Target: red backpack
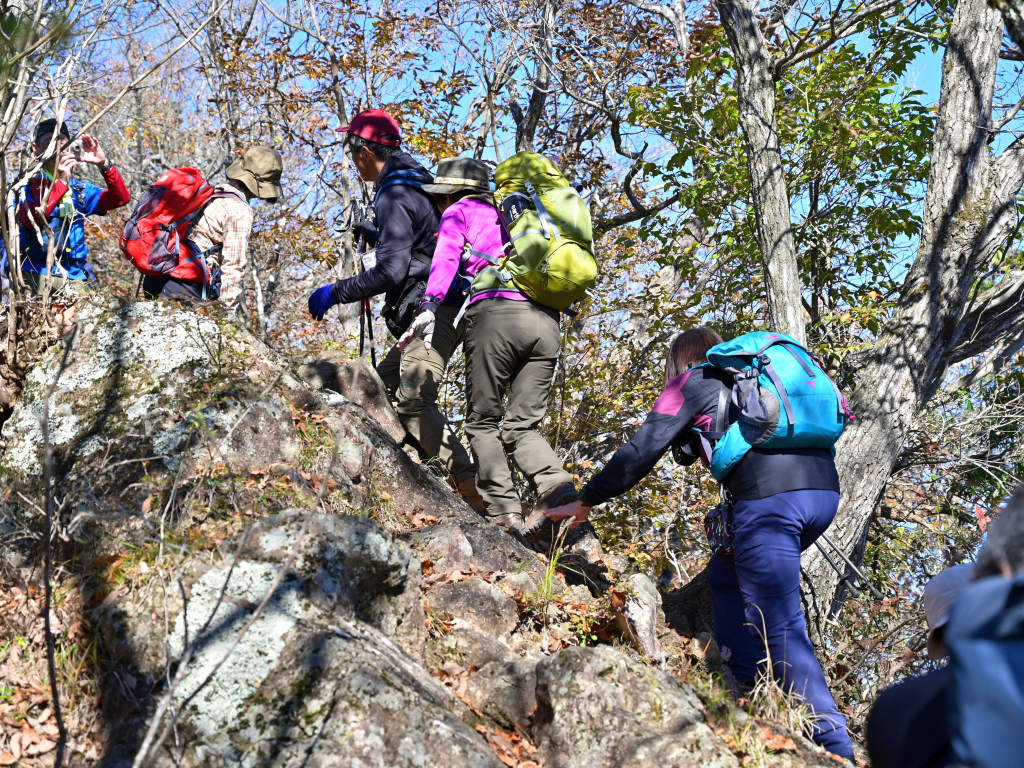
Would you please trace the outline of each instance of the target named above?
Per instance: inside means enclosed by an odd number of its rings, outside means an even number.
[[[125,225],[120,241],[122,256],[144,275],[173,278],[186,281],[209,283],[210,275],[204,256],[222,247],[217,244],[207,252],[201,252],[197,246],[187,239],[188,228],[213,198],[236,196],[228,192],[218,192],[205,181],[197,169],[185,167],[169,170],[147,190]]]

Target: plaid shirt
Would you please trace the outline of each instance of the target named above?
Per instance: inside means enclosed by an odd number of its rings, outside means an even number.
[[[202,214],[193,225],[189,236],[203,251],[218,243],[223,244],[223,250],[209,257],[208,264],[211,270],[218,266],[221,271],[221,290],[219,300],[230,307],[234,306],[243,289],[243,279],[247,256],[247,248],[253,222],[253,213],[249,204],[239,192],[237,197],[217,198],[208,204]],[[218,191],[234,192],[233,187],[219,186]]]

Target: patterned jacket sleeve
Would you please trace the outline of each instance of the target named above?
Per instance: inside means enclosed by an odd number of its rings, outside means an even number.
[[[230,307],[234,307],[243,288],[244,270],[248,253],[248,240],[250,236],[253,222],[253,214],[249,205],[240,201],[225,199],[223,230],[223,249],[220,255],[221,285],[220,301]]]

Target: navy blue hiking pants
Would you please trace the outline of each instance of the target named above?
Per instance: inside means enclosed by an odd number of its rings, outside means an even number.
[[[805,699],[815,720],[809,736],[832,753],[845,757],[854,755],[844,719],[838,711],[807,633],[800,601],[800,555],[829,527],[838,509],[839,494],[833,491],[802,490],[786,492],[760,499],[736,501],[734,511],[734,556],[713,556],[707,572],[718,645],[731,651],[730,665],[738,682],[749,685],[754,683],[758,669],[764,669],[767,660],[766,647],[771,659],[773,674],[786,690],[794,690]]]

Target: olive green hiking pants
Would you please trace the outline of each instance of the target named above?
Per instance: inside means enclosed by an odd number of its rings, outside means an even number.
[[[456,329],[452,324],[461,307],[442,306],[437,309],[431,350],[426,349],[422,338],[413,339],[403,351],[394,345],[376,368],[386,388],[401,422],[416,447],[428,457],[437,457],[459,484],[475,474],[472,461],[465,448],[453,433],[446,419],[437,406],[438,395],[448,361],[463,339],[465,324],[463,320]]]
[[[535,492],[540,494],[559,484],[573,482],[562,463],[537,428],[544,417],[560,348],[558,312],[530,302],[491,297],[472,304],[467,311],[465,343],[467,394],[466,432],[477,463],[477,489],[488,504],[487,515],[522,514],[521,500],[514,486],[508,459],[515,461]],[[507,393],[507,404],[503,410],[502,403]]]

